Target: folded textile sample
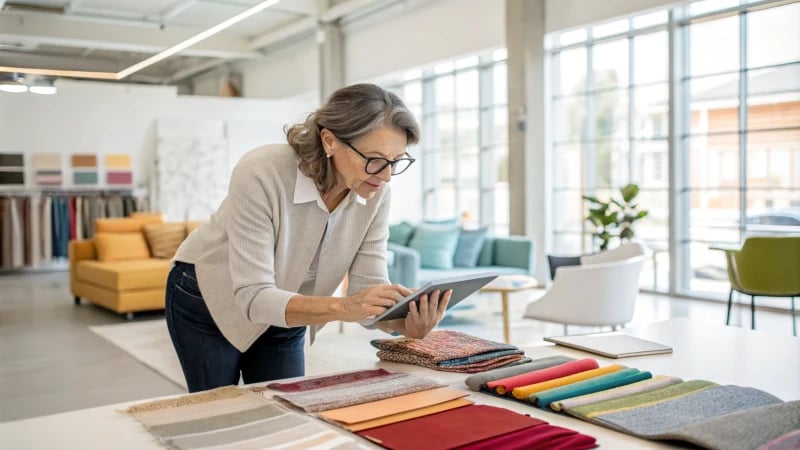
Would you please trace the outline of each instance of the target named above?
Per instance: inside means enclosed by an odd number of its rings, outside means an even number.
[[[180,397],[135,405],[127,411],[163,444],[171,448],[190,449],[213,447],[218,448],[256,448],[273,446],[284,448],[307,448],[318,446],[329,448],[356,449],[361,447],[354,438],[337,432],[309,417],[289,411],[274,401],[266,399],[259,394],[233,386]]]
[[[638,369],[632,368],[628,368],[622,370],[616,371],[603,375],[566,385],[539,392],[534,395],[537,405],[541,408],[549,408],[553,402],[578,396],[584,394],[600,392],[613,388],[627,385],[652,378],[651,372],[643,372]],[[532,401],[529,396],[528,401]]]
[[[281,399],[307,412],[317,412],[364,403],[445,386],[445,385],[433,380],[404,373],[391,373],[389,375],[299,392],[280,394],[276,394],[275,398]]]
[[[647,392],[683,382],[680,378],[661,375],[656,375],[652,379],[641,381],[611,389],[599,391],[595,393],[582,395],[554,402],[549,406],[556,411],[560,411],[594,403],[600,402],[635,394]]]
[[[535,448],[540,449],[571,448],[575,449],[594,448],[595,439],[572,430],[551,426],[543,421],[508,410],[486,405],[471,405],[439,413],[358,432],[358,434],[388,449],[400,450],[469,448],[473,449],[506,448]],[[526,442],[525,446],[519,447],[501,445],[502,440]]]
[[[472,391],[479,391],[483,389],[488,389],[486,385],[487,383],[501,379],[512,377],[517,375],[551,367],[575,360],[576,359],[564,356],[558,355],[534,359],[529,362],[490,370],[472,375],[466,378],[465,383]]]
[[[596,360],[590,358],[586,358],[530,372],[524,373],[507,378],[492,381],[486,383],[487,388],[500,395],[510,392],[515,388],[542,382],[575,374],[581,372],[598,368],[599,366]]]
[[[800,425],[798,425],[796,430],[789,432],[762,445],[758,450],[795,450],[800,448]],[[796,417],[800,417],[799,413]]]
[[[444,330],[430,332],[424,339],[414,339],[406,338],[374,340],[370,343],[380,351],[376,355],[382,360],[419,365],[436,370],[466,373],[473,373],[480,372],[517,363],[524,358],[524,352],[512,345],[490,341],[459,332]]]
[[[523,386],[517,387],[512,390],[512,395],[519,400],[527,400],[535,404],[535,395],[540,392],[559,387],[564,386],[622,370],[623,366],[616,364],[612,365],[584,371],[570,375]]]
[[[269,383],[266,388],[279,390],[285,392],[298,392],[344,384],[348,383],[391,375],[392,373],[384,369],[376,369],[372,370],[361,370],[332,375],[309,378],[305,378],[296,382],[276,383]]]

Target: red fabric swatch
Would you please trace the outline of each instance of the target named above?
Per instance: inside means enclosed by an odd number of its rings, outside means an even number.
[[[108,171],[107,174],[107,183],[109,184],[118,185],[122,184],[127,185],[132,184],[132,172],[116,172]]]
[[[596,360],[589,358],[573,361],[552,367],[525,373],[511,377],[497,380],[486,383],[487,388],[501,395],[505,394],[515,388],[563,377],[598,368],[599,366]]]
[[[457,450],[494,450],[498,449],[509,450],[526,450],[530,449],[545,450],[577,450],[590,449],[597,446],[595,438],[572,430],[547,424],[541,424],[470,444],[458,447]]]
[[[451,449],[543,424],[547,422],[501,408],[485,405],[471,405],[447,411],[358,432],[356,433],[388,449],[396,450],[441,449]]]
[[[278,390],[285,392],[299,392],[338,385],[368,379],[381,377],[393,374],[383,369],[376,369],[374,370],[364,370],[303,380],[287,383],[270,383],[265,387]]]

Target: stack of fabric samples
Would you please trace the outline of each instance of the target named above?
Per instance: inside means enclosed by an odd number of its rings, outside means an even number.
[[[356,437],[338,432],[310,417],[290,411],[274,401],[266,399],[261,395],[248,390],[231,386],[176,398],[151,402],[135,405],[125,411],[135,418],[162,444],[170,448],[185,449],[213,448],[222,449],[288,448],[353,450],[364,448]]]
[[[268,384],[267,388],[283,391],[274,396],[337,426],[361,436],[389,449],[499,449],[588,449],[596,446],[595,438],[565,428],[553,426],[543,421],[502,408],[484,405],[474,405],[472,400],[464,398],[470,393],[445,386],[430,385],[424,378],[376,369],[301,380],[296,382]],[[421,387],[411,392],[406,387],[411,385]]]
[[[533,360],[526,364],[486,372],[468,377],[465,383],[473,390],[480,390],[526,402],[547,410],[569,414],[580,419],[642,438],[658,440],[682,440],[704,448],[719,449],[753,449],[776,439],[789,439],[788,434],[800,428],[800,401],[784,402],[772,395],[754,388],[735,386],[721,386],[709,381],[697,380],[686,381],[666,375],[656,375],[615,364],[602,367],[593,359],[574,359],[557,356]]]
[[[381,360],[418,365],[435,370],[465,373],[475,373],[506,366],[518,364],[528,361],[525,357],[523,351],[513,345],[495,342],[483,339],[460,332],[446,330],[432,331],[423,339],[400,338],[372,340],[371,344],[379,350],[377,355]]]

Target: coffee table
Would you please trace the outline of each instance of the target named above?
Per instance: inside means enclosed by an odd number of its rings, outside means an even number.
[[[510,293],[517,292],[538,287],[538,282],[534,277],[526,275],[502,275],[481,289],[480,292],[493,293],[501,293],[504,340],[505,343],[510,343],[509,308],[508,299]]]

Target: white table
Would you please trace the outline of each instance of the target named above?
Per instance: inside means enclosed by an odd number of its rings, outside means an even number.
[[[722,384],[735,384],[756,387],[788,401],[800,399],[800,338],[774,335],[712,323],[703,323],[686,320],[673,320],[624,331],[633,335],[657,341],[674,347],[674,354],[648,356],[615,360],[597,357],[598,361],[605,364],[614,361],[658,374],[678,376],[687,379],[706,379]],[[11,450],[22,449],[78,448],[83,449],[154,449],[161,448],[155,439],[134,419],[117,411],[130,405],[151,399],[144,399],[139,401],[81,410],[0,424],[0,447]],[[627,448],[648,449],[673,447],[659,442],[642,440],[569,417],[546,412],[531,406],[481,393],[471,393],[469,398],[479,403],[494,405],[531,415],[556,425],[573,429],[596,437],[602,448]],[[438,379],[458,389],[467,389],[463,382],[466,375],[435,371],[403,364],[379,362],[372,354],[371,364],[360,359],[349,370],[381,367],[391,371],[402,371]],[[575,357],[592,357],[591,354],[548,344],[526,348],[526,353],[533,358],[562,354]]]

